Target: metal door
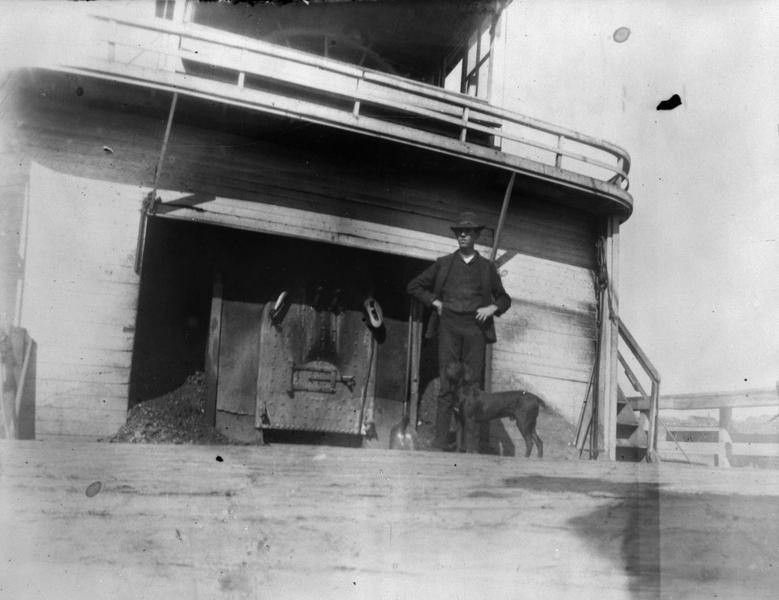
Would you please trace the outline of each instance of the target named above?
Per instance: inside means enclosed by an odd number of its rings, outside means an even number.
[[[261,320],[257,390],[256,427],[266,429],[279,429],[357,434],[364,434],[366,422],[370,420],[374,400],[376,356],[374,338],[360,310],[316,309],[311,305],[292,302],[281,317],[274,316],[274,306],[271,302],[264,307]]]

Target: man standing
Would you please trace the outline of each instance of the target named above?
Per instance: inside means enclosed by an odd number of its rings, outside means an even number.
[[[493,317],[502,315],[510,306],[511,301],[504,289],[494,264],[477,253],[474,247],[483,226],[473,212],[464,212],[451,227],[457,240],[458,250],[451,254],[441,257],[407,285],[407,292],[425,305],[434,309],[426,333],[427,338],[438,336],[438,359],[440,378],[440,389],[437,404],[434,447],[445,449],[449,447],[448,436],[455,399],[444,371],[450,362],[461,362],[470,367],[477,383],[482,379],[486,344],[496,342]]]

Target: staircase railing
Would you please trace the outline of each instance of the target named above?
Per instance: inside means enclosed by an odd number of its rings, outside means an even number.
[[[651,462],[656,462],[658,411],[661,378],[659,372],[654,366],[629,330],[618,316],[617,323],[620,338],[625,342],[625,346],[649,379],[650,383],[650,392],[646,391],[624,354],[619,350],[618,355],[618,360],[632,386],[639,394],[643,401],[640,405],[649,407],[648,415],[649,429],[647,435],[647,459]]]

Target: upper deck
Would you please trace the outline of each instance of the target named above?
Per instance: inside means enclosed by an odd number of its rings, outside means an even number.
[[[517,173],[544,186],[573,192],[554,194],[584,210],[628,218],[632,211],[632,197],[627,193],[630,155],[614,144],[504,109],[474,97],[411,79],[192,22],[176,22],[161,18],[133,19],[91,14],[82,28],[62,39],[62,47],[29,65],[62,73],[176,93],[221,104],[340,129],[413,146]]]

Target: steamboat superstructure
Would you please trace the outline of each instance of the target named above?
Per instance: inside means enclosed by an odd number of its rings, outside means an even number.
[[[489,222],[479,251],[494,258],[514,308],[497,322],[499,343],[487,357],[488,386],[494,389],[532,388],[610,456],[643,454],[653,439],[658,376],[618,318],[618,229],[633,210],[628,190],[629,154],[614,144],[501,108],[491,102],[497,83],[495,67],[506,1],[267,2],[250,5],[169,1],[72,8],[67,32],[4,79],[8,215],[5,254],[3,309],[7,325],[23,326],[35,340],[35,428],[37,437],[107,436],[123,424],[128,407],[176,388],[194,370],[207,372],[209,418],[228,436],[255,441],[268,431],[308,431],[360,436],[384,435],[406,401],[415,409],[436,377],[435,353],[420,337],[424,313],[411,305],[404,284],[432,259],[453,249],[448,223],[461,211],[473,210]],[[619,388],[622,375],[648,399],[643,411],[627,403]]]

